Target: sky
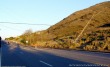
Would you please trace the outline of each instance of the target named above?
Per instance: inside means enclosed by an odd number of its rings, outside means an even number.
[[[26,30],[31,29],[33,32],[47,29],[52,25],[56,24],[57,23],[63,19],[64,18],[77,11],[87,8],[96,4],[99,3],[106,1],[110,1],[108,0],[0,0],[0,22],[5,22],[22,23],[39,24],[48,24],[46,25],[34,25],[18,24],[14,24],[0,23],[0,36],[3,38],[14,36],[18,36],[24,33],[25,31]]]

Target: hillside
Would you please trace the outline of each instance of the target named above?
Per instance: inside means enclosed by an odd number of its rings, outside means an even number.
[[[79,11],[72,14],[66,18],[63,19],[63,20],[52,26],[48,29],[49,32],[56,35],[60,37],[67,35],[73,35],[73,32],[75,34],[76,32],[76,34],[82,30],[88,21],[89,21],[93,14],[95,15],[97,16],[94,16],[91,22],[91,24],[89,24],[88,29],[87,27],[86,32],[89,31],[96,29],[101,28],[101,26],[108,24],[109,26],[110,22],[110,2],[103,2],[105,3],[101,3],[94,6],[92,6],[86,9],[82,10]],[[100,14],[96,15],[96,14],[100,12],[101,10],[102,12]]]
[[[100,3],[90,7],[76,12],[65,18],[56,24],[52,26],[46,30],[38,32],[33,33],[26,35],[22,35],[18,37],[20,38],[18,38],[13,39],[19,41],[23,43],[24,43],[26,39],[27,40],[29,41],[29,44],[33,45],[31,46],[44,47],[54,48],[69,49],[77,49],[82,50],[99,51],[110,51],[110,1],[105,2],[101,3]],[[91,19],[90,23],[81,35],[77,40],[77,42],[74,42],[75,40],[78,36],[89,21]],[[93,18],[90,17],[94,16],[93,17]]]

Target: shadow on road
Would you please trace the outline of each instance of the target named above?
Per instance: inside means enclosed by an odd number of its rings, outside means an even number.
[[[10,43],[10,44],[8,42],[2,41],[1,45],[2,44],[2,49],[1,52],[2,52],[2,57],[1,57],[1,66],[24,66],[24,63],[23,60],[21,59],[16,55],[17,51],[20,51],[21,50],[19,45],[14,45],[14,43]],[[14,45],[14,46],[13,45]],[[23,63],[22,62],[23,62]]]
[[[86,66],[89,67],[106,67],[108,66],[87,66],[87,65],[94,65],[95,64],[91,64],[89,63],[76,60],[74,60],[58,56],[48,53],[38,50],[32,49],[31,47],[31,50],[26,50],[21,48],[24,48],[22,47],[15,43],[8,43],[3,41],[2,44],[2,49],[1,53],[2,51],[2,55],[1,59],[2,57],[1,64],[3,66],[14,66],[29,67],[50,67],[48,66],[49,64],[53,67],[86,67],[83,65],[86,65]],[[26,49],[30,49],[29,47]],[[23,47],[25,48],[27,47]],[[34,51],[31,51],[32,50]]]

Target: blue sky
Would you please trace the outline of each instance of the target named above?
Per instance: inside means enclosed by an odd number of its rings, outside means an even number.
[[[40,24],[44,24],[53,25],[57,23],[64,18],[77,11],[80,10],[84,9],[101,2],[108,1],[106,0],[0,0],[0,22],[7,22],[19,23],[23,23]],[[18,25],[2,23],[2,24],[0,23],[0,36],[4,37],[2,38],[13,36],[17,36],[23,34],[24,31],[28,29],[32,29],[33,31],[37,31],[46,29],[51,26],[41,25]]]

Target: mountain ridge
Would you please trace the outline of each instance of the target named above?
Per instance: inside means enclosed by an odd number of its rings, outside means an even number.
[[[46,30],[44,30],[39,32],[35,32],[30,34],[26,33],[20,36],[15,38],[11,38],[11,40],[13,40],[17,41],[22,44],[26,44],[28,45],[30,44],[31,46],[38,47],[48,48],[71,49],[81,50],[98,51],[109,51],[110,53],[110,1],[105,2],[101,3],[100,3],[90,7],[76,12],[63,19],[54,25],[50,27]],[[83,30],[86,25],[87,25],[87,27],[83,32],[81,31]],[[78,38],[77,41],[77,43],[75,42],[76,38]],[[28,39],[29,43],[27,44],[26,42]],[[90,24],[86,24],[90,21]],[[83,33],[79,36],[79,35],[81,32]],[[95,16],[92,18],[93,15],[97,15]],[[6,39],[9,40],[10,40],[10,38]],[[89,20],[91,19],[91,21]]]
[[[67,17],[67,18],[65,18],[63,20],[52,26],[52,27],[49,28],[48,30],[51,30],[52,29],[53,30],[53,29],[57,29],[63,26],[66,26],[62,24],[69,24],[71,27],[72,25],[74,25],[74,23],[78,23],[76,25],[78,25],[78,26],[83,26],[82,28],[86,25],[86,23],[83,23],[83,22],[88,22],[88,21],[91,18],[91,15],[93,15],[93,12],[96,14],[97,13],[99,12],[102,11],[102,8],[100,10],[94,10],[95,9],[94,7],[99,6],[101,5],[101,7],[103,7],[103,10],[106,9],[107,10],[107,8],[105,8],[104,6],[102,6],[103,4],[105,5],[106,3],[108,4],[108,2],[110,3],[110,1],[107,2],[104,2],[96,5],[97,5],[93,6],[90,7],[90,8],[89,8],[76,12]],[[83,19],[85,17],[87,18],[87,21],[84,21],[84,19]],[[81,21],[83,21],[82,23],[84,24],[79,24],[79,21],[81,23]],[[79,16],[75,16],[75,15],[79,15]],[[106,6],[110,8],[109,6]],[[56,25],[59,25],[56,27]],[[99,9],[98,7],[97,9]],[[77,20],[77,18],[79,19]],[[81,20],[80,18],[82,18]],[[96,22],[97,20],[95,20]],[[69,23],[71,23],[70,25]],[[81,13],[78,13],[81,12]],[[110,18],[110,15],[109,18]],[[80,17],[80,18],[77,17]],[[94,19],[95,17],[93,18]],[[107,21],[108,22],[109,20]],[[93,22],[93,21],[90,21]],[[85,14],[85,13],[87,13]],[[88,14],[86,15],[86,14]],[[87,16],[87,15],[89,15]],[[72,22],[72,21],[74,21]],[[52,28],[54,28],[52,29]],[[93,8],[94,8],[94,9]],[[110,10],[109,11],[110,11]],[[104,12],[104,11],[103,11]],[[82,13],[83,12],[83,13]],[[82,14],[81,13],[82,13]],[[80,14],[80,15],[79,14]],[[72,18],[72,19],[71,19]],[[66,25],[67,26],[67,25]]]

